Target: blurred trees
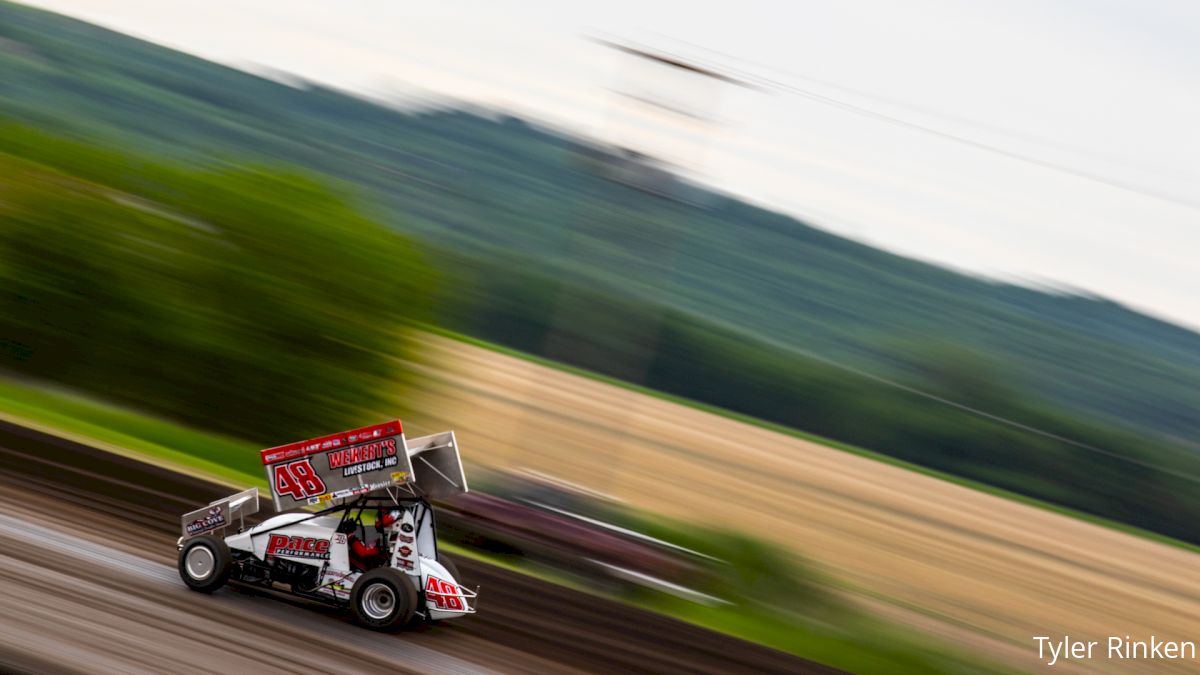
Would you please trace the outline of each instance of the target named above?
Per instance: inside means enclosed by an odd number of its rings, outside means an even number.
[[[553,358],[647,387],[872,450],[913,463],[1186,540],[1200,543],[1200,503],[1188,498],[1200,482],[1200,454],[1116,427],[1069,416],[1032,397],[1006,388],[997,372],[1001,365],[964,349],[931,340],[909,351],[911,356],[898,367],[908,374],[903,384],[1081,443],[1084,447],[1022,429],[839,368],[706,319],[639,301],[568,275],[550,279],[502,258],[471,262],[445,251],[434,252],[438,267],[457,270],[448,283],[436,289],[438,321],[452,329],[544,356],[560,334],[566,334],[577,349],[555,352]],[[603,316],[584,331],[561,319],[560,298],[581,302]],[[648,362],[640,357],[646,346],[623,341],[631,332],[654,336],[657,348]],[[619,365],[644,362],[644,370],[630,378]],[[646,321],[640,331],[627,324]],[[487,279],[504,279],[502,284],[488,285]]]
[[[321,433],[393,411],[403,373],[394,357],[405,355],[404,325],[427,316],[431,272],[410,242],[356,213],[327,189],[306,177],[256,169],[193,174],[92,155],[93,164],[79,170],[95,180],[110,171],[112,187],[1,157],[12,178],[0,181],[0,367],[86,389],[176,419],[266,442]],[[63,151],[65,146],[49,143],[43,152]]]
[[[1005,385],[1002,370],[1007,364],[951,344],[924,340],[893,365],[903,380],[922,389],[1093,447],[1087,448],[1028,432],[829,365],[735,327],[631,296],[620,287],[577,272],[544,273],[521,256],[424,246],[428,266],[406,238],[362,217],[322,186],[305,176],[259,169],[187,172],[25,130],[0,131],[0,209],[0,368],[71,385],[179,420],[265,442],[314,434],[392,413],[403,375],[404,325],[427,319],[451,329],[711,405],[875,450],[893,457],[1199,543],[1200,505],[1189,499],[1200,475],[1200,456],[1158,440],[1070,415]],[[434,285],[430,267],[443,274]]]

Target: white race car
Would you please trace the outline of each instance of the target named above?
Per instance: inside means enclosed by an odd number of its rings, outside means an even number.
[[[183,516],[178,559],[179,576],[193,591],[212,592],[231,580],[284,592],[351,610],[358,623],[376,630],[395,630],[418,620],[442,620],[474,613],[475,592],[462,587],[455,564],[438,551],[434,514],[428,500],[468,491],[453,431],[406,441],[400,421],[395,421],[268,449],[261,452],[278,515],[246,529],[245,518],[258,512],[257,487],[216,501]],[[303,507],[317,507],[321,510],[293,510]]]

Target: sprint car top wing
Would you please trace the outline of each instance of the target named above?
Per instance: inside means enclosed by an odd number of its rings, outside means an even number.
[[[401,485],[430,497],[442,497],[467,490],[457,444],[452,431],[406,441],[400,420],[393,421],[266,449],[261,452],[276,509],[285,510],[305,505],[332,504],[377,490]]]

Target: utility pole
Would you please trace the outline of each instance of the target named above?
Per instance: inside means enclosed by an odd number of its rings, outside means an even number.
[[[673,280],[675,260],[693,213],[705,210],[704,192],[687,177],[700,175],[711,140],[718,127],[716,112],[722,91],[730,85],[749,86],[738,79],[674,55],[606,40],[595,40],[622,59],[598,145],[588,148],[579,159],[580,170],[666,201],[655,213],[644,214],[646,228],[638,242],[624,242],[636,264],[629,269],[612,270],[623,279],[622,294],[646,289],[635,306],[649,308],[631,315],[606,303],[604,294],[575,293],[567,284],[559,291],[542,353],[549,358],[603,371],[625,380],[643,385],[659,349],[666,316],[653,309],[663,304]],[[580,264],[604,232],[605,219],[623,218],[625,227],[642,216],[638,208],[646,206],[645,198],[617,190],[598,191],[606,201],[597,201],[593,190],[580,192],[565,231],[564,259],[572,267]],[[590,449],[607,456],[593,486],[619,494],[627,449],[620,442]],[[629,429],[642,411],[626,410],[622,426]],[[611,345],[596,344],[595,335],[615,336]],[[620,202],[624,193],[630,203]]]

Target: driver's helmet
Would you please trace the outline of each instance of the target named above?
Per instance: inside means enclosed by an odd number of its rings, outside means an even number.
[[[381,510],[377,512],[375,526],[377,530],[381,532],[391,525],[400,520],[402,513],[400,509],[394,509],[390,510]]]

